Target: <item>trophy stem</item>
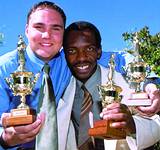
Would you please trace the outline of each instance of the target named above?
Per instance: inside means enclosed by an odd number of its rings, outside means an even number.
[[[136,91],[137,93],[141,91],[140,87],[140,83],[137,83]]]
[[[21,95],[21,103],[17,108],[22,109],[26,108],[25,109],[30,107],[25,103],[26,101],[25,95]]]

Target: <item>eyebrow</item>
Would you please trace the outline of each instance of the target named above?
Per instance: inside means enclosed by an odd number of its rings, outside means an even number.
[[[58,27],[63,28],[63,25],[57,24],[51,24],[50,26]],[[33,25],[46,25],[44,23],[38,22],[37,23],[33,23]]]

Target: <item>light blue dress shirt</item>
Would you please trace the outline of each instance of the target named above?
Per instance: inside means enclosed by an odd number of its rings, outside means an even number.
[[[0,116],[5,112],[10,112],[10,110],[17,107],[20,103],[20,97],[18,96],[14,96],[12,91],[7,84],[5,80],[6,77],[10,77],[10,74],[15,72],[17,70],[18,64],[18,55],[17,50],[14,50],[0,57]],[[64,53],[63,51],[60,51],[52,60],[48,62],[51,68],[50,73],[51,79],[54,87],[54,91],[56,99],[57,104],[69,82],[71,74],[66,62],[65,58]],[[32,108],[37,109],[38,103],[39,93],[42,80],[43,73],[42,70],[44,63],[43,61],[36,57],[32,50],[28,46],[26,50],[25,57],[26,61],[25,64],[25,69],[30,72],[33,72],[35,76],[35,74],[40,73],[40,76],[35,85],[31,94],[26,96],[26,104],[30,106]],[[0,135],[3,130],[2,126],[0,129]],[[0,150],[2,149],[0,146]],[[15,149],[13,148],[12,148],[10,149]]]

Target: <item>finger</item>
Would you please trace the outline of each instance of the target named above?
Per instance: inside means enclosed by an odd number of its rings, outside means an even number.
[[[2,118],[8,117],[12,114],[10,113],[3,113],[1,117]]]
[[[143,106],[137,107],[137,109],[139,112],[144,114],[145,115],[152,115],[156,114],[159,110],[159,101],[160,100],[157,99],[153,100],[153,101],[151,106],[144,106],[146,107]]]
[[[45,117],[46,115],[44,112],[40,112],[42,113],[38,114],[37,119],[40,119],[42,123],[42,125],[45,121]]]
[[[103,110],[103,115],[111,115],[109,114],[113,115],[111,114],[117,114],[122,112],[123,111],[119,108],[115,108],[115,109],[104,111]]]
[[[147,93],[153,92],[157,90],[157,86],[155,84],[151,83],[150,83],[146,85],[145,90]]]
[[[104,115],[102,111],[100,114],[100,118],[103,118]]]
[[[28,138],[24,138],[26,139],[22,141],[21,139],[21,142],[18,144],[23,144],[34,140],[36,138],[34,137],[30,137]]]
[[[120,113],[116,114],[111,114],[105,115],[104,114],[103,119],[113,121],[114,122],[119,121],[126,120],[127,116],[127,115],[123,113]]]
[[[120,121],[122,122],[114,122],[110,123],[110,127],[115,128],[122,128],[120,129],[124,128],[122,129],[126,128],[127,123],[124,121]]]
[[[111,110],[117,108],[121,107],[120,106],[120,103],[112,103],[106,106],[107,110]]]
[[[41,125],[38,126],[38,127],[29,132],[25,133],[19,134],[19,139],[23,141],[23,142],[27,142],[32,139],[34,139],[39,132],[41,127]]]
[[[4,127],[5,127],[5,125],[4,120],[10,116],[12,115],[9,113],[3,113],[1,116],[0,124]]]
[[[41,123],[41,121],[42,120],[38,119],[33,123],[28,125],[20,126],[18,126],[14,127],[17,134],[26,133],[27,133],[33,130],[38,127]]]
[[[159,97],[160,93],[159,89],[157,88],[155,84],[148,84],[145,89],[151,100],[152,99],[156,99],[154,98]]]

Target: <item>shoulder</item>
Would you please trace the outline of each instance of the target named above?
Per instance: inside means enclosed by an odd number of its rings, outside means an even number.
[[[13,51],[7,53],[1,56],[0,57],[0,66],[2,66],[13,61],[16,61],[17,59],[17,50],[13,50]]]
[[[104,66],[108,67],[108,65],[111,55],[114,54],[115,56],[115,65],[116,63],[115,69],[116,71],[121,73],[124,74],[125,74],[123,67],[125,66],[126,62],[126,57],[128,56],[126,52],[121,51],[113,52],[108,52],[110,51],[106,52],[103,51],[102,54],[101,58],[100,59],[99,61],[98,59],[98,63]],[[128,58],[127,59],[128,61]]]
[[[123,75],[117,71],[115,69],[114,72],[114,79],[119,79],[123,78]],[[102,74],[108,74],[109,68],[105,67],[101,65],[99,65],[101,69]]]
[[[17,67],[18,63],[17,62],[17,51],[15,50],[12,51],[5,54],[0,57],[0,74],[4,74],[2,75],[9,74],[10,72],[14,72],[16,67]]]
[[[65,57],[65,55],[63,49],[61,49],[58,54],[54,57],[54,61],[59,61],[57,62],[61,61],[62,64],[67,64]]]

